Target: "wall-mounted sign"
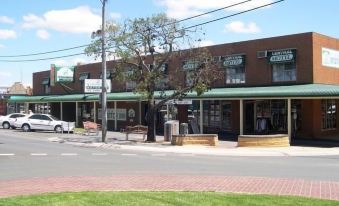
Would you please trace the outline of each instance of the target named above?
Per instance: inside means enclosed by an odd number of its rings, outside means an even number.
[[[244,66],[245,64],[245,55],[233,55],[231,56],[226,56],[223,61],[223,66],[227,67],[240,66]]]
[[[272,51],[268,51],[267,54],[267,56],[269,63],[273,64],[276,63],[293,62],[296,60],[296,49],[286,49],[284,50]]]
[[[69,67],[65,66],[58,66],[54,65],[55,75],[55,81],[58,82],[73,82],[74,80],[74,75],[75,67],[73,66]]]
[[[322,48],[322,65],[324,66],[336,68],[339,68],[339,51],[331,49],[326,48]]]
[[[84,84],[84,92],[87,93],[101,93],[102,91],[102,80],[100,79],[85,79]],[[112,80],[108,79],[106,81],[106,86],[107,92],[111,92],[111,81]]]
[[[200,64],[200,62],[191,60],[187,60],[189,61],[184,61],[183,64],[182,69],[186,71],[187,70],[194,70],[198,68]]]
[[[135,110],[133,109],[129,109],[128,112],[128,117],[130,118],[134,118],[135,116]]]

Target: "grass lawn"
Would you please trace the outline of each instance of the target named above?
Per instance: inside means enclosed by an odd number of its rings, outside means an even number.
[[[27,196],[7,198],[0,198],[0,206],[81,206],[100,206],[117,205],[121,206],[128,205],[143,205],[147,206],[168,205],[176,205],[183,206],[190,205],[194,206],[201,205],[216,205],[229,206],[234,205],[247,206],[279,206],[283,205],[304,206],[322,206],[339,205],[339,202],[335,201],[312,199],[298,197],[282,196],[256,195],[234,194],[230,194],[210,192],[83,192],[75,193],[53,193],[38,195]]]

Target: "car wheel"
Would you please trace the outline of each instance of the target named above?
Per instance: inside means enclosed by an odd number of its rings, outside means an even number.
[[[61,133],[62,131],[62,127],[60,126],[55,126],[55,129],[54,129],[56,133]]]
[[[4,130],[5,129],[9,129],[10,128],[10,124],[8,122],[4,122],[3,125]]]
[[[25,132],[29,132],[30,130],[30,126],[28,124],[24,124],[22,127],[23,131]]]

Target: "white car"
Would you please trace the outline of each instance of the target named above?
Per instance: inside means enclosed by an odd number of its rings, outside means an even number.
[[[14,121],[17,119],[15,118],[24,117],[28,114],[16,113],[11,113],[13,114],[9,114],[5,116],[0,116],[0,125],[5,129],[9,129],[11,128],[15,129],[16,127],[14,125]]]
[[[73,131],[75,126],[75,122],[70,122],[62,121],[55,117],[51,115],[47,114],[32,114],[27,116],[18,118],[16,120],[14,123],[14,126],[23,129],[23,131],[28,132],[32,130],[47,130],[54,131],[58,133],[65,131]]]

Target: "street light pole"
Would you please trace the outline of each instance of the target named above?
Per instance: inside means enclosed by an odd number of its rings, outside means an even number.
[[[106,142],[107,124],[107,102],[106,79],[106,62],[105,43],[105,4],[107,0],[102,0],[102,25],[101,36],[101,40],[102,46],[101,44],[102,50],[102,94],[101,98],[102,114],[102,142]]]

